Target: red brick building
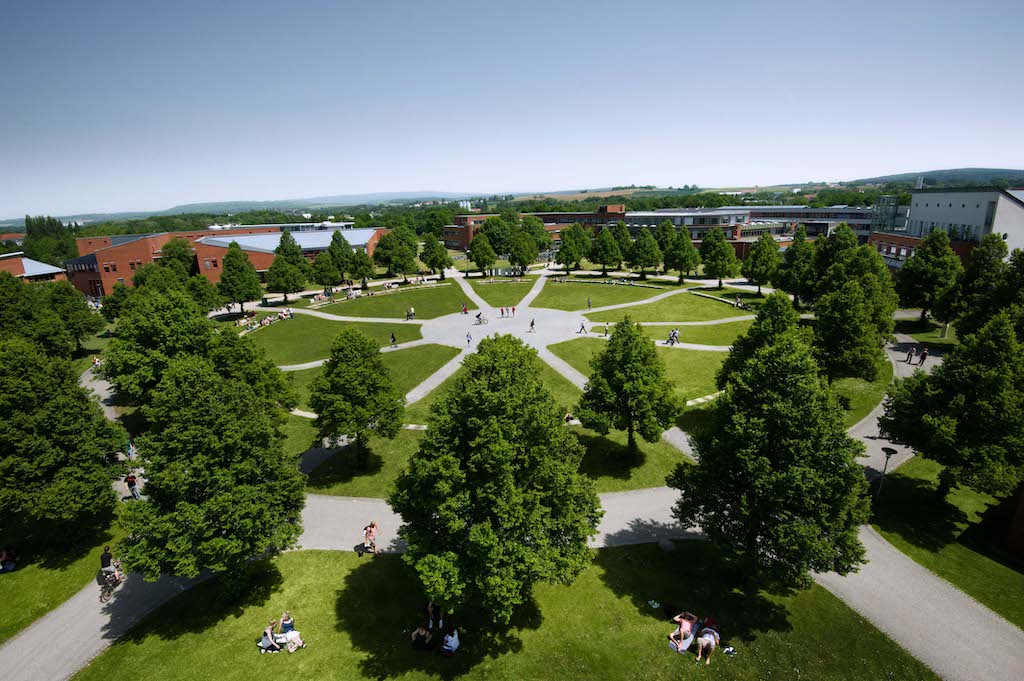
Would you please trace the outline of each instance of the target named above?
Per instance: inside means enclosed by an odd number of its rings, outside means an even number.
[[[578,222],[596,233],[600,227],[614,224],[625,217],[625,204],[613,204],[605,206],[600,206],[596,212],[539,212],[522,214],[540,218],[546,230],[557,244],[560,239],[560,231]],[[445,226],[442,231],[442,238],[447,248],[466,251],[472,239],[479,231],[487,218],[500,216],[496,214],[470,214],[454,216],[454,224]]]
[[[921,242],[922,237],[892,232],[872,231],[869,237],[868,244],[880,253],[891,270],[899,269],[905,261],[913,255],[914,251]],[[951,241],[950,246],[965,264],[976,243],[972,241]]]
[[[64,271],[60,268],[25,257],[23,252],[14,252],[0,255],[0,271],[5,271],[22,280],[31,282],[48,281],[58,281],[67,279]]]

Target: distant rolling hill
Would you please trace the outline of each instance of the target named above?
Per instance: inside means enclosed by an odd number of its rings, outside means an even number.
[[[895,174],[862,179],[851,182],[855,184],[867,183],[876,184],[891,182],[916,182],[917,178],[923,176],[926,186],[940,185],[981,186],[988,186],[1007,182],[1012,184],[1017,183],[1024,184],[1024,169],[972,168],[958,168],[952,169],[935,170]]]

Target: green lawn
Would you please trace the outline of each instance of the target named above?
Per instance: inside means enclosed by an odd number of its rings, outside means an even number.
[[[390,440],[374,436],[370,438],[367,451],[361,457],[353,452],[351,447],[344,447],[308,475],[307,490],[314,493],[332,495],[383,498],[387,496],[394,481],[405,468],[408,461],[418,448],[423,435],[422,431],[401,430],[395,438]]]
[[[637,286],[570,282],[558,284],[550,278],[545,284],[541,292],[531,305],[533,307],[548,308],[569,311],[586,310],[588,298],[594,308],[610,305],[637,302],[665,292],[660,289]]]
[[[268,357],[277,365],[289,365],[329,358],[331,342],[344,328],[353,327],[384,346],[390,343],[390,334],[395,334],[398,343],[421,339],[420,326],[412,324],[339,322],[297,313],[293,319],[279,321],[268,327],[260,329],[248,335],[266,352]]]
[[[749,315],[753,313],[735,309],[734,307],[685,292],[683,292],[649,304],[644,304],[585,315],[593,322],[619,322],[628,314],[635,322],[664,321],[707,321]]]
[[[740,321],[702,326],[644,326],[643,330],[646,336],[653,339],[661,345],[665,342],[671,329],[679,328],[679,342],[721,346],[730,346],[740,334],[746,333],[753,321]],[[596,330],[602,330],[598,326]]]
[[[464,367],[460,367],[455,373],[450,376],[432,391],[416,402],[406,406],[405,415],[405,423],[425,425],[427,421],[431,407],[434,401],[450,388],[455,382],[457,376],[461,376],[464,371]]]
[[[682,678],[851,680],[876,679],[936,679],[927,668],[818,585],[792,596],[742,595],[702,542],[680,542],[668,553],[653,544],[596,551],[594,561],[571,586],[540,584],[508,628],[491,625],[475,609],[456,614],[462,646],[452,659],[412,650],[408,638],[425,600],[410,569],[394,554],[360,559],[352,552],[294,551],[252,565],[253,584],[242,602],[225,603],[218,581],[204,583],[169,602],[112,645],[74,678],[83,681],[113,678],[131,669],[144,670],[147,681],[210,679],[222,681],[274,678],[315,679],[463,679],[559,681],[642,678],[656,681]],[[739,653],[732,659],[718,652],[709,667],[694,665],[692,652],[682,656],[669,651],[665,637],[674,628],[661,608],[650,608],[648,599],[714,616],[723,624],[723,645],[733,645]],[[294,654],[258,655],[255,643],[266,623],[288,609],[309,647]]]
[[[1019,627],[1024,628],[1024,560],[1011,558],[997,547],[1006,539],[1006,528],[1003,524],[993,528],[979,522],[1001,501],[966,488],[954,489],[943,503],[934,496],[941,465],[916,456],[887,477],[872,522],[887,540],[911,558]]]
[[[284,448],[286,452],[302,455],[312,446],[316,433],[314,420],[289,414],[283,428],[284,438]]]
[[[725,286],[723,289],[712,288],[708,289],[702,289],[701,292],[725,299],[731,303],[735,301],[737,295],[739,295],[741,301],[751,307],[754,314],[764,302],[767,292],[759,296],[757,293]]]
[[[959,343],[955,328],[950,324],[946,337],[942,337],[943,324],[928,318],[923,324],[918,320],[897,320],[895,327],[896,332],[910,335],[918,342],[931,348],[950,349]]]
[[[857,378],[847,378],[835,380],[832,387],[838,395],[846,411],[844,420],[847,427],[853,426],[865,417],[876,407],[881,403],[887,389],[893,378],[893,365],[886,360],[881,367],[878,378],[874,381],[870,382]]]
[[[19,552],[20,560],[15,571],[0,575],[0,601],[3,605],[4,616],[0,620],[0,643],[14,636],[37,619],[60,605],[91,583],[95,586],[97,598],[99,593],[99,587],[96,582],[103,545],[110,544],[116,553],[116,542],[121,536],[115,522],[89,541],[80,543],[60,542],[38,546],[29,540],[20,540],[15,537],[0,537],[0,545],[13,544]]]
[[[428,344],[380,354],[382,361],[390,369],[392,378],[397,389],[403,395],[434,373],[459,353],[456,348],[435,344]],[[308,409],[311,382],[322,372],[322,367],[287,373],[299,397],[299,408]]]
[[[359,298],[339,302],[322,307],[320,311],[343,316],[390,318],[403,318],[410,307],[415,308],[416,317],[420,319],[430,319],[460,312],[463,301],[473,310],[476,306],[463,293],[456,283],[449,281],[440,286],[427,288],[409,286],[394,293],[384,293],[372,296],[363,295]]]
[[[665,362],[667,377],[673,382],[680,397],[687,400],[705,396],[716,392],[715,375],[727,355],[723,352],[703,351],[658,347],[657,352]],[[585,375],[590,375],[590,359],[605,346],[606,341],[594,338],[581,338],[550,345],[550,350]]]
[[[79,376],[91,367],[93,357],[102,353],[109,344],[112,339],[113,324],[108,324],[97,334],[89,336],[82,341],[81,349],[73,354],[72,361],[72,366],[76,375]]]
[[[511,278],[495,278],[494,283],[489,283],[489,279],[466,279],[474,291],[490,305],[494,307],[504,307],[517,306],[534,285],[537,280],[536,277],[528,277],[517,283]]]

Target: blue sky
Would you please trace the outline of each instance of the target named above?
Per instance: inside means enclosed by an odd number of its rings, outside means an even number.
[[[0,7],[0,215],[160,209],[195,201],[286,198],[381,191],[430,190],[481,192],[533,191],[630,184],[722,186],[861,177],[885,173],[960,166],[1024,167],[1023,2],[739,2],[415,2],[240,1],[10,2]]]

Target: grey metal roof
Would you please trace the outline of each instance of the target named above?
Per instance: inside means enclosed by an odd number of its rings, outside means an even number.
[[[375,229],[345,229],[335,230],[325,230],[298,232],[289,232],[303,251],[324,250],[329,246],[334,232],[340,231],[352,247],[364,247],[375,232]],[[228,234],[205,236],[197,240],[200,243],[227,248],[233,242],[237,242],[242,249],[248,251],[271,253],[279,246],[282,233],[274,233],[243,235],[237,235],[233,236]]]
[[[64,272],[61,268],[57,267],[25,257],[22,252],[14,252],[0,257],[20,260],[22,264],[23,274],[16,276],[23,276],[27,277],[49,275]]]

